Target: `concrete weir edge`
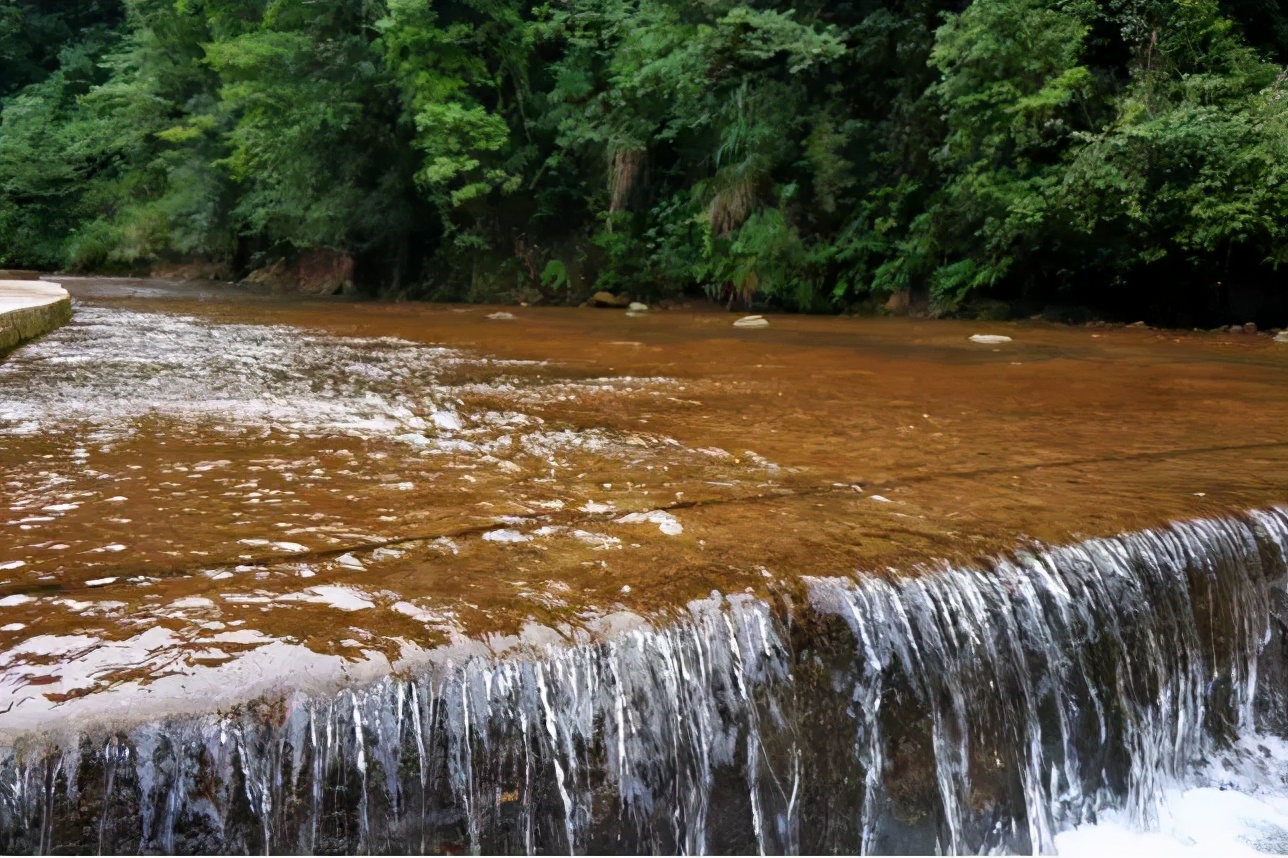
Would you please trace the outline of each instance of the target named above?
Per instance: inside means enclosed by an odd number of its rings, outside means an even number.
[[[33,280],[0,280],[0,357],[21,344],[44,334],[70,321],[72,314],[70,295],[59,284],[45,281]]]

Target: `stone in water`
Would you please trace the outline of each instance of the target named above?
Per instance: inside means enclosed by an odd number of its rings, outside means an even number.
[[[631,303],[628,297],[624,295],[616,296],[609,292],[605,291],[601,291],[593,294],[588,303],[593,306],[614,308],[619,307],[626,307]]]
[[[760,315],[751,315],[736,320],[733,324],[734,327],[743,328],[761,328],[769,326],[769,321]]]
[[[494,320],[512,320],[516,318],[513,314],[504,311],[500,311],[487,315],[486,318]]]
[[[1012,341],[1011,337],[1003,335],[977,334],[968,338],[973,343],[992,345],[1007,343]]]
[[[630,312],[634,312],[636,313],[648,311],[649,307],[645,304],[640,302],[631,302],[628,308]]]

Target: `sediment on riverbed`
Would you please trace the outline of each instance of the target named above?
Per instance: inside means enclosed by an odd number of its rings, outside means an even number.
[[[0,280],[0,355],[27,341],[53,330],[71,319],[71,303],[69,295],[59,284],[33,280]]]

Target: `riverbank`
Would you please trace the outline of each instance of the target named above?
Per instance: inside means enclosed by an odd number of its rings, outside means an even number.
[[[425,298],[407,298],[404,293],[366,293],[351,289],[338,290],[331,284],[293,289],[262,278],[237,281],[209,277],[207,269],[168,268],[153,276],[107,276],[72,274],[29,274],[54,278],[96,298],[158,297],[219,299],[253,296],[257,300],[296,302],[315,301],[430,308],[438,307],[477,308],[485,312],[556,311],[584,310],[599,313],[627,313],[632,306],[647,306],[649,314],[659,317],[697,315],[727,318],[730,323],[752,312],[770,320],[805,319],[883,320],[904,319],[914,323],[955,323],[981,325],[1034,323],[1043,327],[1079,329],[1128,329],[1186,336],[1193,334],[1233,335],[1265,340],[1280,336],[1279,343],[1288,342],[1288,327],[1258,326],[1255,322],[1198,327],[1180,327],[1152,324],[1134,317],[1100,313],[1093,307],[976,299],[965,302],[951,313],[935,314],[926,300],[914,300],[902,291],[883,301],[874,300],[833,312],[808,313],[776,307],[756,307],[752,310],[736,309],[702,295],[682,294],[651,300],[643,296],[597,292],[580,302],[548,301],[538,295],[531,301],[507,300],[468,302],[438,301]],[[1277,321],[1288,325],[1288,316]]]
[[[36,280],[0,280],[0,356],[21,344],[44,334],[69,321],[72,313],[70,297],[60,284]]]

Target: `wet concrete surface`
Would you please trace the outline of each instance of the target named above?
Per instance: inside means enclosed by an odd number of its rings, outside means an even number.
[[[610,629],[631,615],[663,616],[715,590],[797,599],[799,578],[884,570],[903,576],[945,563],[968,563],[1034,542],[1059,543],[1288,500],[1288,348],[1266,337],[1056,325],[774,316],[768,329],[733,329],[733,315],[705,310],[652,311],[635,317],[613,310],[504,307],[515,319],[488,319],[498,308],[274,298],[209,284],[67,279],[78,310],[74,323],[0,361],[0,710],[0,730],[30,730],[68,713],[94,713],[96,697],[129,707],[216,705],[266,687],[393,671],[415,658],[480,641],[493,650]],[[974,333],[1008,334],[1012,343],[975,345]]]
[[[0,271],[0,355],[24,342],[44,334],[66,322],[70,316],[70,300],[68,294],[57,284],[37,280],[9,279],[8,272]]]

